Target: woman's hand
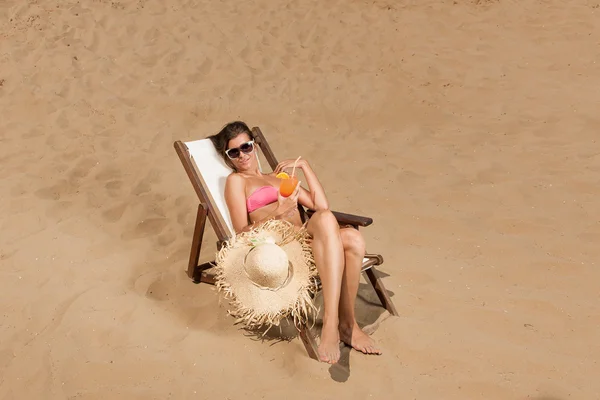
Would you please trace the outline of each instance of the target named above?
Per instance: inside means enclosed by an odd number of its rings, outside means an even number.
[[[308,167],[308,163],[306,160],[300,159],[296,162],[296,160],[294,159],[288,159],[290,160],[285,160],[280,162],[277,166],[274,171],[275,175],[283,171],[288,172],[284,170],[292,170],[294,166],[294,163],[296,163],[296,168],[299,169],[303,169],[307,167]]]
[[[300,186],[300,182],[299,181],[295,188],[290,196],[286,197],[282,196],[280,192],[278,194],[278,214],[281,216],[287,217],[297,210]]]

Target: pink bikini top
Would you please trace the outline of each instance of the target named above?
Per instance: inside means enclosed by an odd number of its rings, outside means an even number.
[[[254,191],[247,199],[247,210],[249,214],[256,210],[277,201],[278,197],[278,189],[272,186],[268,185],[269,186],[263,186]]]

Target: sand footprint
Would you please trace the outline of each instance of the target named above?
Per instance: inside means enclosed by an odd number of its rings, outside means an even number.
[[[87,177],[94,168],[98,165],[98,161],[94,158],[86,158],[79,161],[74,168],[70,171],[69,178],[72,180],[78,180]]]
[[[57,201],[48,209],[47,214],[57,221],[61,221],[67,219],[71,217],[73,212],[72,210],[73,202],[71,201]]]
[[[121,171],[117,168],[113,167],[109,167],[101,170],[96,176],[95,179],[101,183],[106,183],[108,182],[120,180],[121,176]]]
[[[136,226],[124,232],[121,236],[122,239],[127,240],[131,240],[143,238],[152,236],[156,236],[162,233],[163,229],[168,225],[169,221],[167,218],[149,218],[143,220],[136,224]]]
[[[207,75],[212,71],[213,63],[212,59],[208,58],[206,58],[202,63],[198,69],[198,72],[203,75],[205,76]]]
[[[112,154],[116,153],[117,149],[117,144],[114,140],[110,139],[105,139],[100,142],[100,146],[104,152],[111,154]]]
[[[321,63],[322,59],[322,55],[323,55],[322,51],[316,51],[309,56],[309,60],[310,62],[313,66],[317,66]]]
[[[74,186],[68,181],[63,179],[53,185],[41,188],[35,191],[34,194],[41,199],[59,201],[62,196],[72,194],[74,191]]]
[[[177,221],[179,225],[184,226],[193,221],[191,214],[192,209],[190,208],[180,208],[177,212]]]
[[[133,187],[131,194],[138,196],[145,194],[150,192],[153,184],[159,183],[161,176],[159,172],[155,170],[150,170],[146,176]]]
[[[169,299],[169,293],[172,293],[175,289],[175,278],[170,274],[165,273],[161,273],[158,277],[153,274],[144,279],[151,279],[148,285],[143,294],[147,297],[154,300],[160,301],[164,301]],[[141,282],[136,281],[137,288]]]
[[[143,32],[142,39],[143,41],[146,46],[151,46],[155,44],[156,40],[157,40],[161,37],[161,33],[158,28],[150,27],[144,34]]]
[[[36,127],[35,127],[28,130],[27,131],[23,136],[23,138],[30,139],[35,138],[41,136],[45,134],[45,132],[42,128]]]
[[[312,25],[310,29],[300,31],[298,35],[299,42],[304,46],[306,46],[310,45],[313,40],[314,35],[316,30],[318,26],[316,25]]]
[[[56,117],[55,120],[56,125],[62,130],[66,130],[69,126],[70,122],[69,123],[69,119],[67,116],[68,110],[64,109],[63,109],[58,112]]]
[[[119,180],[114,180],[106,183],[105,186],[107,193],[110,197],[119,197],[122,193],[123,186],[123,182]]]
[[[181,209],[188,209],[194,205],[195,203],[190,196],[178,196],[174,201],[176,208]]]
[[[272,44],[272,39],[270,36],[269,38],[270,34],[269,32],[265,32],[262,36],[260,41],[262,45],[263,48],[270,48]]]
[[[178,64],[182,58],[185,53],[185,49],[182,47],[178,50],[172,51],[164,56],[161,61],[165,67],[170,68],[172,68]]]
[[[102,218],[106,221],[112,223],[118,222],[122,217],[124,213],[128,206],[128,203],[123,203],[121,204],[103,211],[102,214]]]
[[[4,261],[9,259],[13,257],[17,252],[18,251],[17,249],[13,250],[5,250],[0,249],[0,261]]]
[[[175,233],[171,230],[168,231],[158,236],[157,241],[158,245],[164,247],[166,247],[171,244],[175,241],[177,237]]]
[[[90,29],[86,30],[83,30],[82,35],[82,40],[84,47],[93,53],[95,53],[99,50],[100,44],[98,29]],[[98,23],[95,25],[99,25]]]
[[[270,71],[273,66],[273,64],[272,57],[269,55],[263,57],[261,63],[262,67],[261,70],[266,71]]]

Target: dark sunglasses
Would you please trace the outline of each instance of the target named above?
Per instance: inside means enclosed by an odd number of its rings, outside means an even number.
[[[254,148],[254,140],[241,144],[239,147],[235,148],[231,148],[225,151],[225,152],[230,159],[235,159],[239,157],[241,153],[248,154],[252,152]]]

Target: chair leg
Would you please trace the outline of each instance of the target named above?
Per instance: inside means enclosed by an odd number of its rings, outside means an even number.
[[[376,269],[377,268],[373,267],[365,271],[365,272],[371,284],[376,292],[379,299],[382,304],[387,310],[391,315],[398,316],[398,313],[380,277],[376,273]]]
[[[189,261],[188,265],[187,274],[191,279],[195,279],[195,271],[198,265],[206,221],[208,210],[201,204],[199,204],[198,207],[194,230],[193,234],[192,243]]]
[[[194,283],[207,283],[211,285],[216,285],[216,279],[215,275],[207,272],[207,270],[213,267],[213,262],[205,262],[195,268],[194,276],[193,279]]]
[[[305,347],[308,354],[311,359],[318,360],[317,345],[315,337],[310,330],[310,328],[305,324],[303,324],[300,329],[299,335]]]

